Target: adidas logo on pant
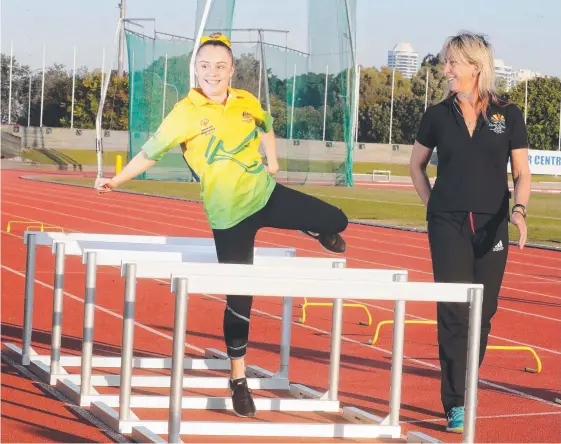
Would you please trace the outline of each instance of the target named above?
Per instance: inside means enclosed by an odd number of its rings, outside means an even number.
[[[501,239],[495,246],[493,249],[493,251],[500,251],[504,250],[503,244]]]

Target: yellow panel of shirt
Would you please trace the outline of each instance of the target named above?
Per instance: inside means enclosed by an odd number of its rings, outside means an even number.
[[[159,160],[173,147],[182,144],[184,158],[201,181],[201,194],[207,216],[213,229],[228,229],[263,208],[266,204],[275,186],[274,180],[266,171],[262,163],[259,151],[260,135],[258,128],[266,132],[271,131],[273,120],[271,115],[263,110],[258,100],[250,93],[244,90],[228,89],[229,94],[225,104],[216,103],[206,98],[199,89],[192,89],[186,98],[179,102],[164,120],[152,138],[148,140],[142,149],[150,159]]]

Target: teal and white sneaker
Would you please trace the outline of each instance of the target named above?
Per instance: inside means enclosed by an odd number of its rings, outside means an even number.
[[[446,431],[456,433],[463,433],[464,427],[464,407],[453,407],[446,416],[447,418],[447,424]]]

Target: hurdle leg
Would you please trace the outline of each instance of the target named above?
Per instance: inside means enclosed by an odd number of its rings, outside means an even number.
[[[63,297],[64,285],[65,251],[65,245],[62,241],[55,244],[55,271],[54,280],[53,303],[52,326],[51,340],[50,381],[51,384],[56,384],[55,377],[60,371],[60,350],[61,346],[62,326]]]
[[[280,368],[274,377],[284,378],[288,378],[289,370],[289,364],[291,341],[292,308],[292,297],[284,297],[283,300],[282,326],[281,335],[280,364]]]
[[[173,345],[172,364],[171,385],[168,426],[168,442],[173,443],[180,442],[180,434],[184,370],[185,334],[187,319],[187,306],[188,300],[187,279],[183,278],[177,278],[175,282],[176,297],[175,304],[174,322]]]
[[[80,391],[81,397],[88,396],[91,390],[92,357],[93,347],[94,319],[95,290],[96,284],[96,252],[88,252],[86,255],[86,282],[84,308],[83,333],[82,355],[81,368],[81,382]]]
[[[467,366],[465,397],[464,442],[469,443],[475,442],[475,431],[479,363],[479,359],[481,328],[481,321],[483,294],[483,289],[470,289],[470,305],[468,335]]]
[[[133,354],[134,332],[135,301],[136,293],[136,264],[131,263],[127,263],[125,271],[125,287],[124,306],[121,361],[119,402],[119,422],[128,420],[130,416],[130,404],[132,380]]]
[[[330,365],[329,370],[329,389],[327,393],[328,400],[336,401],[338,397],[338,389],[340,364],[341,342],[342,327],[343,299],[335,299],[333,303],[332,328],[331,337]],[[344,268],[344,264],[340,263],[333,264],[333,268]]]
[[[27,241],[26,271],[25,278],[24,309],[24,314],[22,338],[22,365],[28,366],[30,362],[30,354],[32,330],[33,316],[34,283],[35,279],[36,253],[36,234],[29,234]]]
[[[399,426],[399,421],[401,396],[404,341],[405,313],[406,301],[395,301],[394,316],[393,344],[392,351],[391,383],[390,390],[390,415],[389,420],[391,426]],[[398,281],[405,276],[397,276]]]
[[[289,372],[289,365],[291,342],[292,314],[293,306],[292,308],[293,301],[292,297],[283,297],[283,304],[282,321],[281,334],[280,361],[279,371],[275,375],[275,377],[282,378],[288,378]],[[286,255],[289,257],[295,257],[295,251],[288,251]]]

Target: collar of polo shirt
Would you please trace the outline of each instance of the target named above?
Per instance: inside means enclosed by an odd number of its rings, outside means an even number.
[[[188,95],[189,100],[197,107],[201,107],[202,106],[211,104],[212,105],[217,105],[218,103],[213,101],[205,96],[200,88],[192,88]],[[228,93],[227,100],[234,98],[236,99],[243,98],[235,89],[228,88]]]

